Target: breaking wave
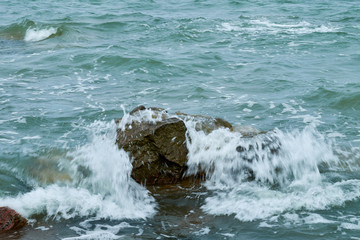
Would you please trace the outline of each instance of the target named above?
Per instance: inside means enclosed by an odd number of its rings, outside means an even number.
[[[145,188],[135,182],[130,176],[132,166],[128,154],[123,151],[118,149],[114,142],[116,124],[113,122],[108,123],[100,122],[96,122],[88,127],[92,133],[91,140],[89,143],[79,147],[74,151],[68,153],[68,160],[59,161],[59,167],[70,176],[64,179],[68,181],[61,181],[42,187],[35,187],[32,191],[13,197],[0,198],[0,205],[12,207],[27,218],[36,218],[36,215],[43,214],[50,218],[61,219],[68,219],[76,217],[91,217],[112,219],[135,218],[145,218],[151,216],[155,213],[155,204],[153,199]],[[50,171],[40,172],[37,174],[56,174]]]
[[[62,35],[64,30],[62,26],[57,25],[57,26],[41,24],[37,24],[30,20],[26,19],[21,22],[12,24],[8,26],[0,27],[0,39],[15,40],[22,40],[26,42],[36,42],[45,40],[54,37]]]

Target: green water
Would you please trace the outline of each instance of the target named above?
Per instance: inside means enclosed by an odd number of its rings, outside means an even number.
[[[133,239],[174,238],[193,239],[360,239],[359,186],[360,98],[360,6],[357,0],[331,1],[279,0],[227,1],[108,1],[12,1],[2,0],[0,6],[0,203],[5,204],[14,200],[14,208],[33,220],[32,225],[14,239],[59,239],[82,236],[86,239],[116,239],[122,237]],[[67,174],[73,170],[68,164],[74,159],[80,166],[99,161],[106,166],[117,163],[105,161],[120,153],[95,142],[105,136],[112,142],[113,120],[123,116],[123,107],[127,113],[139,104],[164,108],[173,113],[177,111],[223,118],[235,125],[247,125],[264,130],[278,129],[285,134],[282,139],[299,147],[292,157],[304,159],[301,164],[290,166],[294,174],[316,162],[319,169],[319,192],[310,187],[297,193],[296,186],[269,192],[272,198],[246,189],[247,185],[240,189],[228,184],[229,192],[223,192],[210,184],[170,197],[159,197],[149,192],[154,200],[135,198],[146,205],[154,208],[140,216],[141,204],[133,209],[134,214],[123,216],[101,215],[99,206],[108,205],[106,201],[117,204],[118,198],[106,199],[114,191],[120,194],[127,189],[106,189],[114,181],[105,178],[80,180],[67,186]],[[56,195],[57,187],[89,190],[91,198],[99,195],[101,199],[81,212],[81,204],[63,199],[49,196]],[[296,203],[290,196],[302,196],[312,196],[302,205],[275,210],[265,207],[281,199],[281,193]],[[240,204],[263,211],[248,220],[240,214],[244,212]],[[111,175],[112,168],[91,166],[98,169],[98,174]],[[39,199],[33,203],[28,203],[19,194],[31,194],[28,199]],[[214,203],[218,196],[224,203],[224,209]],[[227,194],[229,205],[221,198],[221,194]],[[94,160],[84,153],[93,153],[98,159]],[[343,194],[345,200],[329,197]],[[103,183],[102,188],[91,184],[97,181]],[[118,209],[131,209],[125,204]],[[255,183],[261,190],[264,183]],[[64,217],[64,212],[69,212],[70,217]],[[256,197],[247,200],[248,194]],[[115,231],[108,226],[118,226]],[[129,205],[133,196],[129,193]]]

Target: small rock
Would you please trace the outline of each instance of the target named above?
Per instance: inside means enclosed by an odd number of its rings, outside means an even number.
[[[3,232],[11,230],[15,230],[19,229],[23,227],[27,224],[27,220],[14,210],[10,208],[6,207],[0,207],[0,232]]]

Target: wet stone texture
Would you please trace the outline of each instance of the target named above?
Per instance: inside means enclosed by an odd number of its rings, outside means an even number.
[[[27,220],[24,218],[14,210],[7,207],[0,207],[0,232],[3,232],[11,230],[17,230],[23,227],[27,224]]]
[[[177,118],[166,118],[155,123],[151,122],[136,122],[126,125],[125,130],[118,129],[116,142],[119,147],[130,153],[133,160],[133,170],[131,176],[138,182],[144,185],[151,185],[175,183],[181,179],[186,168],[186,164],[188,151],[186,145],[186,127],[183,121]],[[131,113],[134,114],[134,109]]]

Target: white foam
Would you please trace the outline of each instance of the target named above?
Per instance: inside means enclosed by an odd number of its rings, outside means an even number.
[[[125,131],[125,127],[133,122],[147,122],[154,123],[154,124],[159,121],[163,120],[164,117],[169,117],[168,113],[164,110],[156,111],[154,111],[150,109],[145,109],[141,111],[136,112],[130,115],[130,114],[126,112],[125,108],[122,104],[122,110],[123,108],[124,115],[119,124],[119,128]]]
[[[258,219],[266,219],[271,217],[277,215],[298,210],[306,210],[310,211],[317,210],[323,210],[333,206],[341,206],[344,202],[356,199],[360,196],[360,181],[356,180],[341,182],[333,185],[326,184],[288,191],[282,191],[272,190],[266,187],[253,183],[242,183],[235,189],[228,191],[219,191],[215,196],[207,198],[205,205],[201,208],[208,213],[216,215],[226,215],[235,214],[235,217],[242,221],[252,221]],[[310,224],[311,222],[316,223],[325,222],[327,220],[311,217],[306,220]],[[288,218],[290,222],[299,221],[298,216],[293,216],[294,218]]]
[[[50,228],[43,226],[39,226],[39,227],[34,228],[38,230],[45,231],[50,230]]]
[[[261,19],[263,20],[251,20],[250,22],[254,24],[267,26],[268,27],[286,28],[290,28],[303,27],[310,26],[311,24],[307,22],[303,21],[299,23],[295,24],[279,24],[273,23],[265,19]]]
[[[35,135],[37,136],[26,136],[21,139],[25,140],[32,140],[41,139],[41,136]]]
[[[274,102],[271,101],[269,104],[269,109],[272,109],[276,107],[274,103]]]
[[[352,223],[343,223],[339,226],[342,228],[352,230],[360,230],[360,222],[356,223],[358,224]]]
[[[331,132],[327,134],[327,137],[332,138],[343,138],[347,137],[343,134],[335,131],[333,132]]]
[[[228,31],[239,31],[242,29],[239,26],[233,25],[229,23],[222,23],[220,28],[219,26],[218,28],[219,30]]]
[[[116,234],[122,229],[132,227],[132,226],[125,222],[112,226],[110,225],[96,224],[94,229],[92,230],[87,230],[88,224],[91,220],[87,220],[85,221],[80,224],[84,226],[84,228],[75,227],[71,227],[71,229],[75,231],[79,236],[75,237],[63,238],[63,240],[80,240],[84,239],[89,240],[104,240],[119,239],[120,236]]]
[[[222,233],[221,235],[225,236],[226,237],[231,237],[231,238],[235,236],[235,234],[227,233]]]
[[[244,23],[230,22],[223,23],[216,28],[220,31],[235,32],[245,33],[249,33],[257,35],[260,33],[276,34],[281,33],[293,34],[300,35],[314,33],[324,33],[335,32],[339,29],[331,26],[320,25],[320,26],[309,23],[304,21],[296,23],[289,23],[285,24],[275,23],[270,21],[266,19],[258,19],[254,20],[251,20]]]
[[[41,41],[44,40],[57,33],[57,29],[52,27],[45,29],[31,28],[27,29],[27,30],[25,34],[24,41],[31,42]]]
[[[332,221],[325,218],[318,214],[314,213],[299,214],[293,213],[286,213],[282,215],[282,217],[284,220],[286,225],[290,226],[291,225],[301,225],[306,224],[310,225],[319,224],[334,224],[338,223],[336,221]],[[276,222],[278,222],[278,220],[276,217]]]
[[[87,234],[82,235],[78,237],[75,237],[63,238],[63,240],[108,240],[119,239],[119,236],[116,235],[112,233],[104,231],[100,231],[98,232],[94,232]]]
[[[315,224],[333,224],[337,222],[335,221],[329,220],[325,218],[318,214],[312,213],[307,216],[303,218],[305,224],[310,224],[308,225]]]
[[[198,231],[194,232],[194,235],[201,236],[202,235],[206,235],[210,233],[210,228],[209,227],[205,227],[203,228]]]
[[[321,119],[321,115],[315,116],[310,115],[308,114],[304,114],[306,115],[301,115],[291,116],[288,118],[297,119],[303,119],[303,122],[306,123],[311,124],[318,125],[322,123],[324,123],[319,119]]]

